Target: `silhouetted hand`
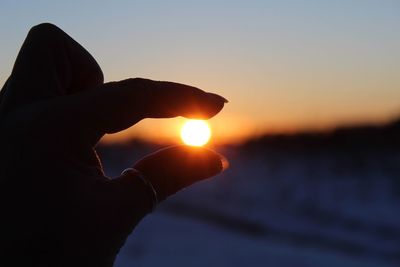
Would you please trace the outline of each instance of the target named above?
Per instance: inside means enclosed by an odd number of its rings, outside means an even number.
[[[127,128],[145,118],[167,118],[179,116],[198,118],[211,118],[224,107],[224,98],[187,85],[136,78],[117,82],[103,83],[102,71],[91,55],[81,46],[56,26],[49,24],[41,24],[31,29],[18,55],[11,75],[1,91],[0,102],[0,196],[1,203],[0,232],[1,253],[0,266],[112,266],[116,255],[129,234],[140,220],[153,209],[156,200],[161,201],[188,185],[221,172],[223,168],[222,159],[218,154],[206,149],[181,146],[168,148],[147,156],[115,179],[110,179],[104,174],[94,147],[104,134],[117,132]]]

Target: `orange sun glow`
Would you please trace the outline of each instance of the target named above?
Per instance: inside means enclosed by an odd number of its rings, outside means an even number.
[[[187,145],[194,146],[202,146],[206,144],[210,139],[211,135],[211,130],[209,125],[206,121],[202,120],[188,120],[183,126],[181,130],[181,138],[183,142]]]

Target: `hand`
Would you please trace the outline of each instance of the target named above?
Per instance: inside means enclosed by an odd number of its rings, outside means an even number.
[[[0,222],[1,266],[111,266],[120,248],[129,234],[140,220],[152,210],[156,195],[159,202],[186,186],[219,173],[223,168],[223,160],[218,154],[204,148],[172,147],[157,152],[136,163],[131,170],[114,179],[105,176],[94,148],[104,134],[117,132],[127,128],[145,118],[169,118],[179,116],[194,118],[211,118],[223,108],[225,99],[215,94],[205,92],[199,89],[181,84],[136,78],[117,82],[103,83],[102,71],[92,56],[81,46],[56,26],[49,24],[41,24],[31,29],[18,55],[12,73],[0,93],[0,201],[2,215]]]

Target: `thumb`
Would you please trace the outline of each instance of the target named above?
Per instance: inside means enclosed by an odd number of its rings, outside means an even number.
[[[144,216],[153,210],[156,204],[155,200],[161,201],[180,190],[198,181],[203,180],[219,173],[226,169],[228,164],[225,158],[219,154],[211,150],[205,148],[182,146],[173,146],[158,151],[143,158],[132,167],[135,167],[123,172],[120,177],[109,180],[105,183],[100,183],[103,193],[99,199],[102,209],[98,213],[104,215],[96,223],[102,234],[98,237],[102,239],[97,243],[107,260],[113,261],[129,235]],[[102,244],[106,244],[106,248],[101,248]]]
[[[133,166],[136,170],[140,171],[144,178],[150,182],[157,194],[158,201],[161,201],[180,190],[198,181],[206,179],[219,173],[228,167],[228,162],[224,157],[216,152],[206,148],[185,146],[172,146],[157,151],[143,158]]]

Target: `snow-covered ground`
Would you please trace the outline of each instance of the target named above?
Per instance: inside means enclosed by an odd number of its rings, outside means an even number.
[[[341,153],[297,151],[264,150],[247,152],[236,148],[225,148],[220,151],[230,159],[231,167],[225,173],[187,189],[170,198],[142,221],[130,237],[120,253],[115,266],[119,267],[136,266],[229,266],[377,266],[383,267],[400,266],[400,154],[379,152],[366,155],[349,152]],[[127,150],[116,149],[102,150],[104,164],[107,174],[114,175],[147,151],[142,148],[134,155]]]

